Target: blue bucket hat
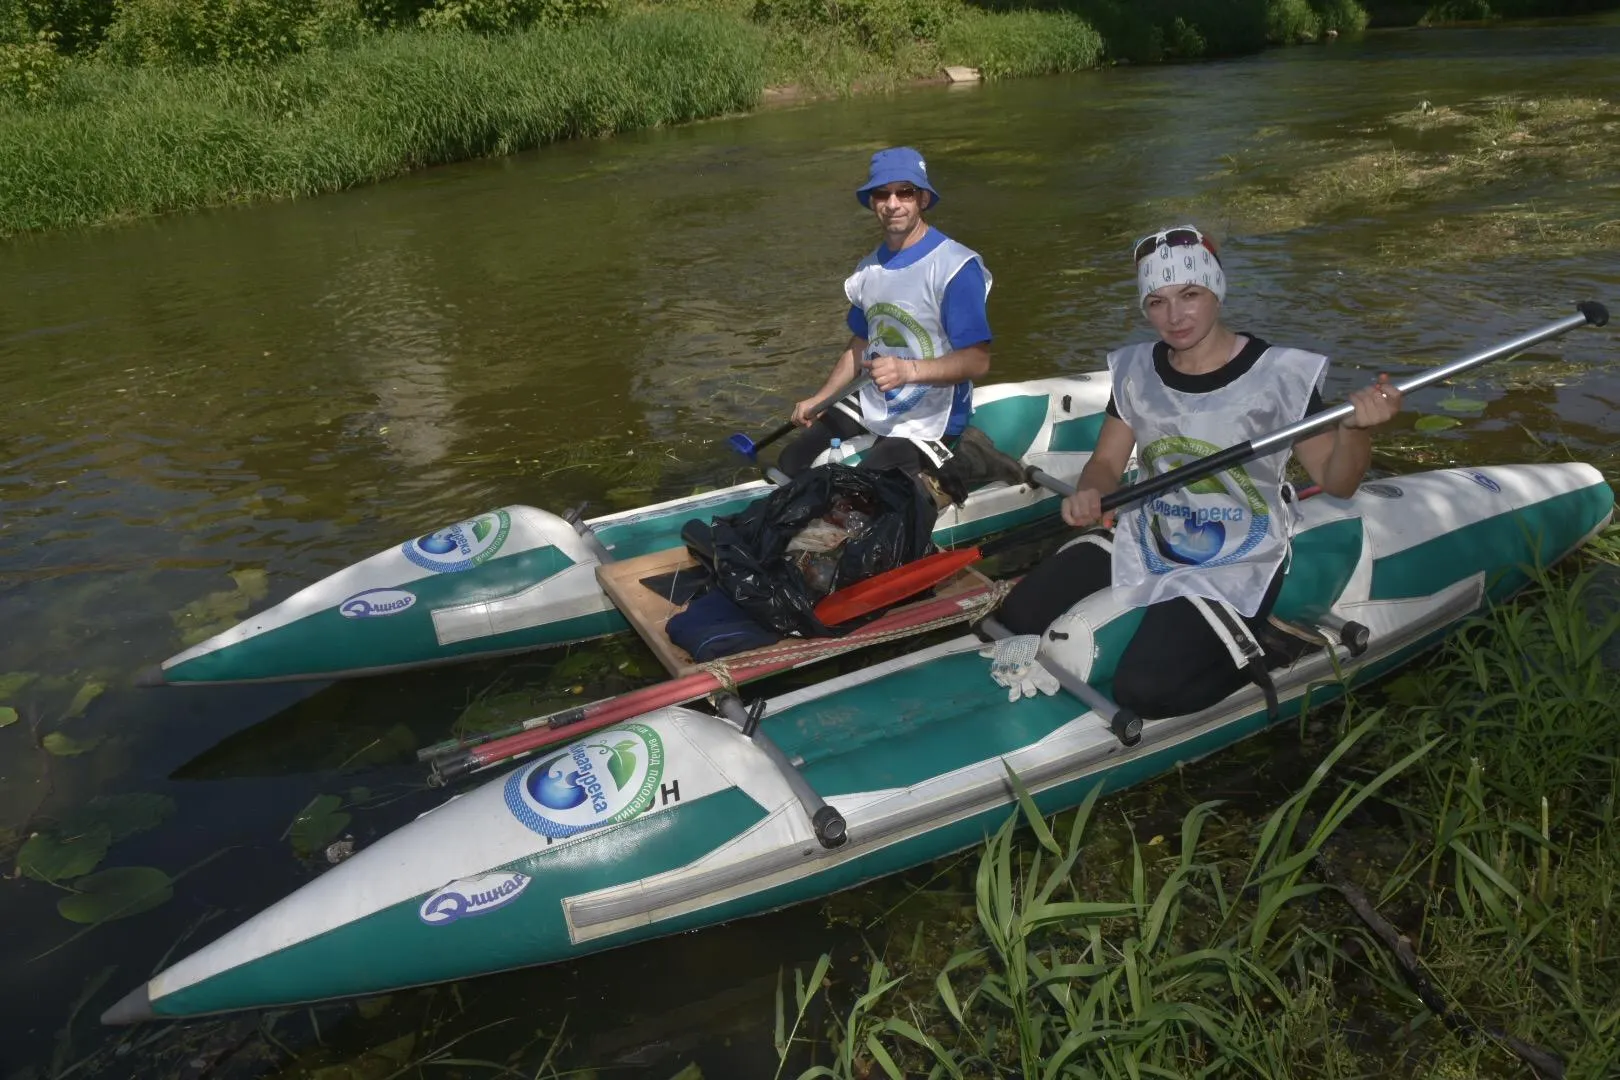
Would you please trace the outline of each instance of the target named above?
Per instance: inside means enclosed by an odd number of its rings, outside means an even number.
[[[931,195],[930,209],[939,202],[940,197],[927,178],[925,163],[920,153],[912,147],[894,147],[878,151],[872,156],[867,181],[856,193],[858,199],[863,206],[870,208],[870,196],[873,189],[897,182],[908,182],[920,189],[928,191]]]

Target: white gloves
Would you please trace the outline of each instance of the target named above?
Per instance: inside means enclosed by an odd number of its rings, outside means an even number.
[[[1022,697],[1034,697],[1037,692],[1052,696],[1060,687],[1058,680],[1037,659],[1039,635],[1020,635],[998,640],[992,645],[980,651],[979,655],[991,658],[990,675],[997,683],[1008,688],[1008,702],[1016,702]]]

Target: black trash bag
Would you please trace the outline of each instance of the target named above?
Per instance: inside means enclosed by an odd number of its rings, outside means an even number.
[[[697,557],[709,567],[716,586],[757,623],[784,635],[842,636],[879,613],[828,628],[812,612],[822,593],[812,590],[798,566],[787,554],[788,545],[811,521],[828,513],[840,495],[849,502],[874,507],[868,530],[838,546],[836,567],[828,593],[909,562],[932,552],[931,536],[937,512],[933,502],[907,474],[898,469],[871,470],[832,464],[811,469],[738,514],[715,518],[704,536],[691,535],[695,521],[682,534]]]

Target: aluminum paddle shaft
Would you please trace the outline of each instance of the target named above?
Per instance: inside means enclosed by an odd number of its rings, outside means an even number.
[[[1289,446],[1301,438],[1332,426],[1353,414],[1355,406],[1346,402],[1256,439],[1244,442],[1217,453],[1116,491],[1102,498],[1101,509],[1106,511],[1183,486],[1264,454]],[[1570,316],[1478,353],[1454,361],[1395,384],[1402,395],[1435,384],[1489,362],[1516,354],[1537,344],[1583,326],[1605,326],[1609,314],[1602,304],[1592,301],[1577,303],[1578,314]]]

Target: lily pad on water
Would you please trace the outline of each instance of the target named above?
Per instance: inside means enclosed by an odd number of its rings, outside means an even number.
[[[61,732],[51,732],[44,736],[41,741],[43,748],[55,756],[75,756],[92,750],[102,741],[99,737],[77,740]]]
[[[1416,430],[1424,432],[1437,432],[1462,425],[1461,421],[1453,417],[1436,415],[1426,415],[1417,420],[1414,426]]]
[[[411,759],[417,744],[416,737],[409,727],[403,724],[396,724],[381,735],[371,738],[345,761],[345,765],[365,764],[370,765],[387,764]]]
[[[87,874],[94,869],[105,856],[112,841],[111,830],[103,824],[81,833],[50,831],[39,832],[29,838],[18,852],[16,865],[19,872],[36,880],[48,882],[60,882]]]
[[[322,850],[341,833],[351,820],[351,815],[341,810],[342,801],[339,796],[327,794],[316,796],[298,815],[290,827],[290,838],[295,851],[300,855],[308,856]]]
[[[118,867],[79,879],[74,885],[75,893],[58,900],[58,911],[64,918],[77,923],[95,924],[136,915],[160,906],[173,897],[173,881],[165,872],[151,867]]]
[[[1487,407],[1488,403],[1484,400],[1454,396],[1439,400],[1437,404],[1448,412],[1469,413],[1483,412]]]
[[[6,727],[17,722],[20,717],[16,709],[8,706],[0,706],[0,728]]]
[[[481,733],[497,730],[547,712],[537,704],[537,695],[526,689],[479,699],[463,710],[456,722],[458,730],[467,733]]]
[[[7,700],[20,691],[37,678],[36,673],[26,672],[10,672],[0,676],[0,700]]]
[[[261,568],[249,568],[229,572],[236,588],[212,592],[170,612],[172,621],[181,634],[181,642],[187,646],[199,643],[239,622],[252,604],[268,595],[268,572]]]
[[[65,718],[75,718],[81,716],[92,702],[104,692],[105,684],[98,680],[92,679],[86,681],[79,689],[70,703],[65,714]]]
[[[548,684],[552,686],[568,685],[597,678],[604,677],[612,671],[612,662],[601,651],[587,650],[572,653],[557,663],[549,673]]]
[[[175,804],[169,797],[153,793],[136,792],[107,796],[96,796],[87,804],[64,817],[58,831],[66,834],[87,832],[99,826],[107,827],[115,843],[158,826],[175,811]]]
[[[258,601],[268,596],[268,571],[262,568],[248,568],[229,572],[236,585],[238,590],[250,601]]]

